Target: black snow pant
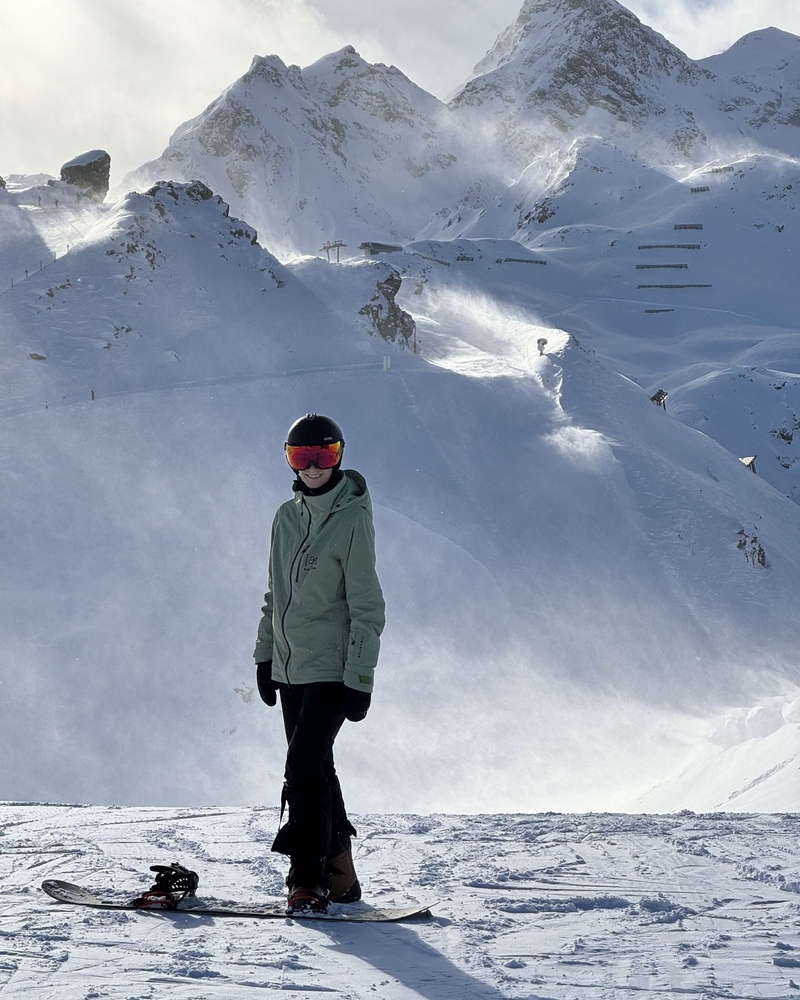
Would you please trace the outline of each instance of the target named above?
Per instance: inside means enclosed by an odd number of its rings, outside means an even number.
[[[281,706],[288,745],[282,803],[288,806],[288,822],[281,827],[272,846],[273,851],[288,855],[292,861],[288,882],[300,886],[327,885],[327,861],[346,849],[356,832],[348,820],[333,758],[333,743],[345,720],[344,705],[345,685],[341,682],[320,682],[301,685],[280,685]]]

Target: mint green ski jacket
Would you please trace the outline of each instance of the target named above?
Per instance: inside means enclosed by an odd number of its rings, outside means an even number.
[[[354,470],[345,470],[342,481],[331,491],[320,496],[307,496],[300,492],[279,507],[272,524],[268,586],[254,654],[256,662],[272,661],[272,678],[279,682],[295,684],[342,680],[349,687],[370,693],[385,619],[384,599],[376,573],[372,506],[364,477]]]

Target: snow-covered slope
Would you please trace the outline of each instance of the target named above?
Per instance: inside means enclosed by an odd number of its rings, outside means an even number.
[[[73,185],[40,176],[35,177],[13,176],[5,189],[0,187],[0,295],[14,283],[20,284],[29,275],[48,266],[85,235],[107,211],[107,206],[98,204]]]
[[[456,261],[436,262],[438,247],[421,243],[388,263],[363,261],[337,267],[313,258],[281,266],[203,185],[165,185],[121,201],[69,255],[3,297],[4,551],[2,750],[7,763],[5,795],[124,801],[262,801],[280,784],[282,734],[276,717],[254,697],[251,652],[265,572],[270,517],[291,482],[280,448],[289,422],[304,411],[332,412],[347,429],[347,463],[367,474],[376,507],[380,568],[390,610],[373,716],[342,739],[343,766],[358,808],[525,808],[624,803],[679,764],[701,716],[732,696],[745,701],[795,677],[799,625],[783,603],[800,592],[800,510],[720,446],[652,405],[645,390],[609,369],[589,347],[535,321],[492,276],[518,243],[486,245],[488,263],[472,262],[494,293],[479,296],[431,277],[457,275]],[[391,300],[400,270],[407,274],[399,300],[417,315],[420,355],[404,347],[410,321]],[[139,728],[148,735],[132,756],[126,748]],[[543,357],[534,346],[540,335],[549,341]]]
[[[800,172],[797,161],[769,155],[748,156],[729,162],[717,162],[681,175],[640,164],[618,148],[596,139],[575,142],[533,166],[504,194],[440,214],[425,233],[453,241],[464,257],[474,252],[475,237],[506,236],[525,245],[494,255],[513,259],[527,254],[547,266],[522,267],[506,262],[485,276],[469,262],[452,261],[463,283],[476,279],[487,289],[500,279],[511,295],[548,322],[555,323],[591,344],[613,367],[636,379],[652,393],[661,387],[669,392],[669,411],[717,440],[741,457],[758,455],[757,472],[791,498],[798,496],[796,372],[800,372],[800,343],[794,329],[800,306],[800,294],[795,276],[798,233],[797,212]]]
[[[703,811],[722,810],[769,812],[778,808],[796,811],[800,808],[800,785],[796,777],[800,764],[800,697],[767,699],[751,708],[738,709],[718,719],[708,734],[706,741],[684,766],[641,798],[638,805],[649,811],[691,808]]]
[[[151,884],[150,864],[178,860],[200,873],[197,903],[269,905],[283,899],[285,860],[268,851],[278,820],[277,809],[132,809],[11,804],[0,806],[0,902],[3,914],[0,989],[5,997],[56,996],[65,1000],[167,996],[205,1000],[250,996],[250,989],[290,996],[345,995],[356,1000],[554,998],[596,1000],[636,994],[777,998],[795,995],[798,963],[798,816],[718,816],[542,815],[470,816],[358,815],[355,860],[366,898],[350,909],[415,902],[432,904],[432,920],[381,926],[324,921],[211,919],[190,913],[112,912],[56,904],[38,888],[46,877],[79,882],[115,899],[128,901]]]

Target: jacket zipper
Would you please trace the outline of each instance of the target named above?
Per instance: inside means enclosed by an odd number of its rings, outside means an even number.
[[[290,566],[290,572],[289,576],[290,588],[287,603],[281,618],[281,628],[288,651],[287,661],[285,669],[287,681],[287,685],[290,685],[289,674],[289,665],[291,658],[291,649],[285,629],[285,619],[289,609],[293,595],[294,575],[294,566],[310,534],[311,526],[311,513],[307,506],[304,502],[303,505],[308,514],[308,525],[306,533],[299,546]],[[299,585],[299,564],[298,562],[297,575],[297,581]]]

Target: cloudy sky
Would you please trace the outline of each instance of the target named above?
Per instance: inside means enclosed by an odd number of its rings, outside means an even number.
[[[40,171],[57,174],[61,164],[84,150],[102,146],[112,154],[112,182],[117,182],[130,169],[159,154],[177,125],[198,113],[247,68],[253,55],[277,53],[286,62],[304,65],[346,44],[353,44],[367,60],[395,64],[421,86],[442,98],[464,81],[504,27],[515,19],[523,0],[305,0],[28,0],[24,3],[0,0],[0,174]],[[749,31],[772,25],[800,35],[800,0],[628,0],[627,6],[695,59],[718,53]]]

